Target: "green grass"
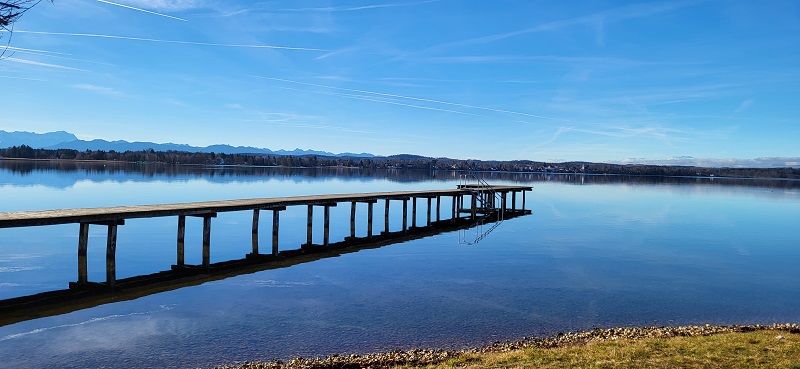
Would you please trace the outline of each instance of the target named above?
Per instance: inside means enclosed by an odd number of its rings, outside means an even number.
[[[650,338],[635,340],[612,340],[593,342],[587,344],[553,348],[531,348],[514,351],[497,353],[467,353],[439,364],[423,367],[431,369],[457,368],[470,369],[499,368],[703,368],[777,368],[800,369],[800,334],[791,334],[785,331],[768,330],[743,333],[728,333],[694,337]],[[783,339],[775,338],[782,335]]]

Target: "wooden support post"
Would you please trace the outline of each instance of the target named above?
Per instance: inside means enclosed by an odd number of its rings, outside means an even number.
[[[389,228],[390,200],[387,198],[385,201],[385,219],[384,230],[387,234],[389,232]]]
[[[402,229],[404,232],[407,231],[407,221],[408,203],[408,199],[403,199],[403,209],[402,213],[403,216]]]
[[[500,213],[503,217],[506,209],[506,205],[507,201],[506,202],[507,197],[507,193],[506,192],[502,192],[501,195],[501,209]]]
[[[477,197],[474,193],[471,197],[471,215],[473,219],[475,219],[477,214]]]
[[[329,243],[329,234],[330,228],[329,230],[330,216],[330,206],[325,204],[324,209],[324,232],[323,245],[328,247]]]
[[[78,250],[78,284],[84,284],[88,282],[88,266],[87,257],[88,241],[89,223],[80,223],[79,235]]]
[[[116,266],[115,259],[117,235],[117,223],[112,223],[108,225],[106,260],[106,283],[109,288],[114,289],[116,285]]]
[[[428,228],[431,224],[431,214],[432,202],[432,198],[428,197],[427,200],[427,219],[426,226],[428,226]]]
[[[257,209],[253,209],[252,232],[252,255],[258,255],[259,251],[258,247],[258,239],[259,223],[260,209],[256,208]]]
[[[207,214],[203,216],[203,226],[202,261],[202,265],[206,268],[210,267],[210,240],[211,218],[214,216]]]
[[[367,234],[367,238],[371,239],[372,238],[373,230],[373,208],[374,202],[368,202],[368,215]]]
[[[522,206],[521,210],[525,211],[525,197],[526,191],[524,190],[522,190]]]
[[[441,196],[437,196],[436,199],[436,220],[438,223],[441,219]]]
[[[352,202],[351,203],[350,224],[350,236],[355,238],[356,234],[355,224],[356,212],[356,204],[358,204],[354,201]]]
[[[279,223],[279,219],[280,209],[273,209],[273,218],[272,241],[272,255],[277,255],[279,251],[278,246]]]
[[[176,265],[181,266],[185,265],[185,231],[186,215],[179,215],[178,220],[177,246],[177,258]]]
[[[418,198],[414,197],[412,199],[412,228],[416,227],[417,214],[416,209],[417,211],[417,199]]]
[[[312,240],[313,240],[312,236],[313,214],[313,205],[308,205],[307,227],[307,245],[312,245]]]
[[[452,210],[451,217],[451,222],[455,222],[458,215],[457,214],[457,209],[458,199],[459,195],[453,195],[451,206]]]
[[[517,210],[516,209],[516,191],[512,191],[511,209],[513,211]]]

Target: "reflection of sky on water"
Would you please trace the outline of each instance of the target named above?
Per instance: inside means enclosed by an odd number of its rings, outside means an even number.
[[[478,245],[459,245],[456,232],[274,270],[269,270],[57,316],[0,327],[0,366],[17,367],[193,367],[249,360],[427,346],[450,347],[602,326],[630,325],[737,324],[800,321],[800,275],[796,271],[800,256],[795,222],[800,216],[798,188],[782,188],[662,183],[606,183],[581,186],[558,181],[536,182],[525,203],[534,214],[506,221]],[[70,207],[83,204],[116,205],[121,193],[125,203],[169,202],[334,192],[357,192],[454,187],[457,182],[404,182],[373,178],[365,182],[326,177],[296,181],[282,177],[230,178],[230,182],[193,178],[177,180],[156,176],[149,181],[80,181],[66,189],[9,185],[1,189],[5,207],[20,209]],[[77,225],[0,230],[0,298],[43,290],[63,288],[76,277]],[[166,269],[175,259],[175,218],[130,220],[119,229],[118,273],[121,277]],[[212,261],[239,258],[250,251],[250,212],[219,214],[212,226]],[[305,208],[295,207],[281,213],[281,248],[294,248],[305,241]],[[93,227],[90,234],[89,261],[90,280],[104,279],[104,227]],[[187,262],[199,262],[201,219],[187,220]],[[332,209],[332,240],[349,235],[349,206],[342,204]],[[316,211],[314,238],[321,240],[321,211]],[[392,204],[393,230],[398,228],[399,202]],[[358,232],[363,234],[365,206],[358,209]],[[261,214],[265,234],[272,218],[265,212]],[[449,203],[443,205],[443,215],[449,215]],[[375,228],[383,228],[381,215]],[[267,234],[261,247],[269,245]],[[375,209],[382,215],[382,202]]]

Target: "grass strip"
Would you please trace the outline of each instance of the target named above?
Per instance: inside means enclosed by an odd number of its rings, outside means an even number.
[[[545,338],[527,338],[513,342],[498,342],[486,347],[456,351],[444,350],[412,350],[360,355],[337,355],[320,358],[298,358],[287,361],[257,362],[216,367],[216,369],[307,369],[414,368],[440,369],[449,368],[477,369],[494,368],[777,368],[800,369],[800,327],[796,324],[772,324],[774,325],[732,326],[637,327],[612,328],[562,334]]]

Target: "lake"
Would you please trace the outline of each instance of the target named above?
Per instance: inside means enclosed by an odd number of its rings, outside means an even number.
[[[525,205],[533,214],[506,220],[476,244],[477,230],[456,231],[288,267],[262,271],[162,293],[0,327],[0,367],[63,368],[114,367],[161,368],[209,367],[224,363],[426,347],[455,348],[598,327],[654,325],[800,323],[800,181],[711,178],[682,178],[568,175],[533,173],[474,173],[492,184],[531,185]],[[194,167],[112,163],[59,163],[0,160],[0,212],[322,194],[456,188],[461,172],[388,170]],[[39,227],[0,229],[0,300],[63,288],[76,279],[78,224]],[[130,219],[118,230],[117,277],[122,278],[168,269],[175,259],[175,218]],[[250,249],[251,212],[221,213],[213,220],[211,262],[242,258]],[[306,207],[290,207],[281,214],[281,248],[292,249],[305,242]],[[104,281],[105,227],[95,226],[90,229],[89,280]],[[200,218],[187,218],[186,263],[200,264]],[[349,205],[331,208],[331,241],[349,236]],[[392,231],[399,226],[400,206],[392,204]],[[262,244],[269,245],[268,217],[262,220]],[[360,221],[357,232],[363,234],[367,225]],[[315,227],[315,239],[321,239],[321,227]],[[367,212],[359,207],[359,220]],[[424,225],[423,210],[417,214]]]

